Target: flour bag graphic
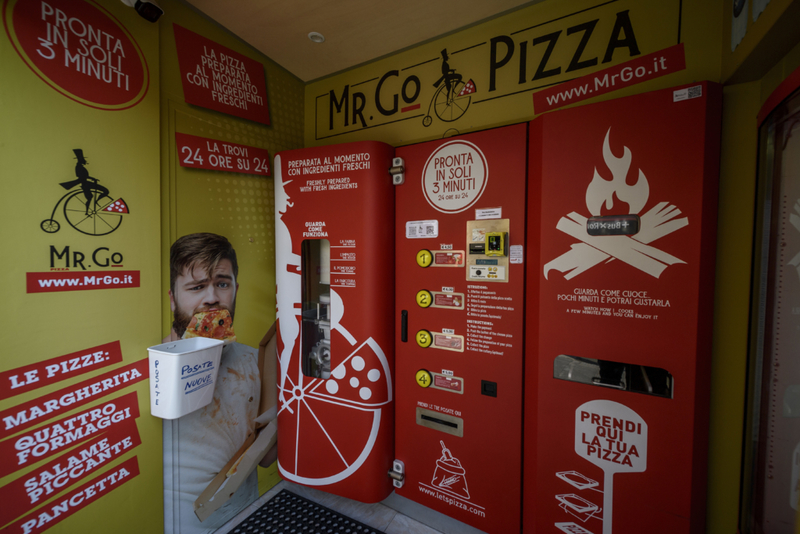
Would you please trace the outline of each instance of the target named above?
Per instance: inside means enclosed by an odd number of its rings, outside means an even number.
[[[454,494],[465,499],[469,499],[469,493],[465,475],[465,470],[458,459],[454,457],[443,441],[439,441],[442,447],[442,455],[436,462],[436,467],[431,484],[436,487]]]

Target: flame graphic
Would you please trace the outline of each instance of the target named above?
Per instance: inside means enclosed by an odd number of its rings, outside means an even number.
[[[609,181],[602,178],[595,167],[593,178],[586,191],[586,204],[591,214],[595,216],[600,216],[603,203],[607,211],[614,208],[614,194],[621,201],[629,204],[629,211],[624,214],[637,214],[644,208],[649,196],[649,183],[640,168],[637,182],[633,185],[627,185],[626,179],[631,163],[632,154],[628,148],[623,146],[624,152],[621,158],[615,157],[611,151],[609,141],[610,127],[606,134],[603,146],[603,156],[608,169],[612,172],[613,179]]]

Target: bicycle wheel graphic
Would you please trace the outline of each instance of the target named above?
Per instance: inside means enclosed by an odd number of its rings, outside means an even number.
[[[332,371],[332,378],[325,380],[308,378],[298,371],[296,384],[284,388],[287,399],[281,407],[280,417],[290,431],[281,433],[282,446],[291,451],[294,455],[280,455],[279,466],[282,477],[294,482],[312,486],[329,485],[346,479],[362,466],[372,452],[379,433],[382,416],[382,406],[391,401],[391,378],[387,361],[380,347],[371,339],[360,346]],[[293,365],[297,372],[300,365]]]
[[[449,93],[454,96],[449,97],[447,89],[443,84],[437,92],[435,96],[434,105],[434,110],[437,117],[444,122],[451,122],[456,120],[465,114],[471,102],[471,94],[467,94],[463,96],[458,96],[464,88],[466,84],[462,81],[457,81]]]
[[[47,233],[53,233],[57,232],[60,228],[60,224],[56,220],[52,219],[44,219],[40,225],[41,229]]]
[[[94,191],[87,210],[86,199],[82,191],[76,191],[68,197],[64,204],[63,213],[68,223],[79,232],[89,235],[100,236],[109,234],[117,229],[122,221],[122,216],[117,213],[102,211],[112,203],[113,199],[106,197],[99,199],[99,193]]]

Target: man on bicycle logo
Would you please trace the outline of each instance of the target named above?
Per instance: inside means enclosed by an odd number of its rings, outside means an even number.
[[[441,70],[442,76],[432,85],[437,88],[429,106],[427,114],[423,119],[423,126],[430,126],[432,122],[431,109],[439,119],[445,122],[453,122],[465,114],[471,102],[471,95],[477,90],[472,78],[464,84],[462,74],[457,74],[455,69],[451,69],[448,62],[449,58],[446,48],[441,51],[442,61]]]
[[[78,231],[87,235],[106,235],[116,230],[122,222],[122,215],[129,213],[127,205],[121,198],[116,200],[111,197],[108,188],[99,184],[99,180],[91,176],[85,167],[88,163],[83,154],[83,149],[73,149],[77,162],[75,168],[76,179],[59,183],[62,187],[68,191],[56,204],[49,219],[45,219],[40,225],[41,229],[47,233],[56,233],[60,228],[60,223],[54,219],[59,206],[63,203],[63,214],[68,223]]]
[[[65,189],[70,190],[79,184],[86,200],[86,215],[89,215],[90,208],[93,200],[95,201],[95,206],[102,198],[108,198],[108,189],[98,184],[98,179],[90,176],[88,171],[85,167],[88,163],[84,157],[82,149],[74,149],[77,161],[75,168],[76,180],[61,183],[60,185]],[[100,194],[96,199],[94,193],[96,191]]]

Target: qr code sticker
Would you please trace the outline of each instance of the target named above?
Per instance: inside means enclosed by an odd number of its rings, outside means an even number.
[[[406,222],[405,232],[406,238],[410,239],[433,238],[438,237],[438,221],[434,220],[427,220],[423,221],[410,221]]]
[[[702,97],[702,88],[701,84],[696,86],[690,87],[688,89],[688,99],[697,98]]]

